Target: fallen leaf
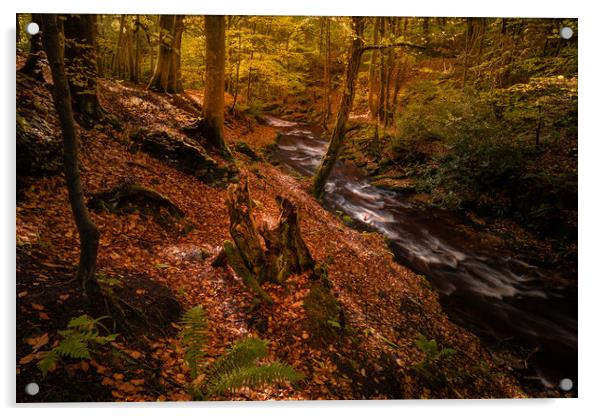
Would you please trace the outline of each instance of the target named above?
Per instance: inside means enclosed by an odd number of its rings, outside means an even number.
[[[40,311],[44,310],[45,307],[44,306],[40,304],[32,303],[31,305],[34,310]]]
[[[40,336],[27,339],[26,342],[28,345],[32,346],[33,351],[35,352],[45,345],[49,342],[49,338],[48,333],[46,333]]]

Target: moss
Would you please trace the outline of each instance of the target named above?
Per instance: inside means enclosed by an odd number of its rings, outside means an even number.
[[[341,321],[341,307],[339,302],[331,292],[329,288],[325,287],[322,283],[314,283],[304,301],[304,306],[311,328],[313,332],[322,336],[331,336],[339,332],[343,325]]]

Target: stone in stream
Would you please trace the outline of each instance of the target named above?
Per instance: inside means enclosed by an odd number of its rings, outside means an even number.
[[[414,193],[416,190],[415,186],[412,180],[408,178],[401,179],[389,178],[381,178],[371,182],[371,184],[377,187],[397,192]]]

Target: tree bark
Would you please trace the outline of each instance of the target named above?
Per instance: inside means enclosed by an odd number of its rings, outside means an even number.
[[[332,171],[335,165],[343,144],[348,117],[353,105],[355,89],[355,81],[358,74],[364,47],[363,34],[365,22],[365,18],[361,17],[352,17],[353,39],[350,47],[343,92],[334,128],[327,151],[322,159],[319,167],[314,179],[312,190],[313,195],[320,200],[323,197],[325,186]]]
[[[30,37],[30,50],[25,65],[20,70],[20,72],[32,77],[38,81],[42,82],[44,81],[42,61],[43,49],[41,32]],[[33,21],[39,24],[42,32],[41,22],[42,20],[40,14],[32,14],[32,21]],[[20,33],[20,28],[17,33]]]
[[[331,87],[331,71],[330,67],[331,63],[331,41],[330,18],[326,17],[325,26],[325,52],[324,75],[324,100],[323,121],[322,123],[325,130],[327,130],[327,125],[330,118],[331,112],[331,98],[330,96],[332,88]]]
[[[377,55],[378,51],[374,49],[371,53],[371,58],[369,70],[369,89],[368,98],[369,108],[373,119],[376,118],[377,111],[376,110],[376,105],[374,101],[374,97],[376,88],[376,77]],[[375,17],[373,33],[373,44],[378,46],[379,38],[379,18]]]
[[[162,92],[175,93],[179,93],[183,92],[180,68],[180,51],[183,28],[183,16],[167,15],[160,15],[159,52],[152,78],[147,88]]]
[[[73,109],[79,121],[84,127],[88,128],[104,119],[105,113],[99,102],[97,91],[98,68],[96,60],[96,38],[94,21],[98,16],[87,14],[79,15],[66,15],[63,23],[65,39],[65,50],[64,55],[66,71],[73,105]]]
[[[79,169],[78,144],[75,130],[69,85],[67,80],[65,66],[62,58],[57,16],[53,14],[45,14],[43,18],[44,30],[43,41],[53,78],[53,95],[55,108],[59,116],[63,137],[64,150],[63,155],[66,180],[71,207],[80,238],[80,258],[77,276],[82,286],[85,295],[91,303],[97,304],[102,300],[103,296],[95,276],[97,254],[100,235],[98,229],[90,217],[86,206],[81,185]]]
[[[223,254],[218,255],[213,264],[217,266],[223,265],[224,259],[243,280],[246,286],[254,292],[264,301],[272,303],[271,297],[261,288],[261,284],[268,281],[281,284],[292,274],[298,274],[311,270],[314,275],[315,263],[301,235],[296,209],[292,203],[286,198],[278,197],[281,211],[277,226],[271,229],[264,223],[257,227],[253,213],[254,202],[251,198],[247,179],[243,178],[240,183],[231,185],[228,190],[227,204],[230,217],[230,232],[233,242],[228,241],[224,243]]]
[[[224,138],[224,99],[225,77],[225,16],[215,15],[206,15],[205,20],[206,48],[206,78],[203,107],[204,111],[203,132],[205,137],[211,145],[227,156],[231,157],[231,153],[226,145]]]

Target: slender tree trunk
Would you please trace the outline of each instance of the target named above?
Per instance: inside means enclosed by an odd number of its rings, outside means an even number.
[[[389,122],[391,109],[390,108],[390,91],[392,74],[394,69],[395,64],[393,57],[394,53],[391,47],[387,52],[387,68],[385,82],[384,107],[383,111],[384,115],[384,124],[383,128],[386,132]],[[394,29],[390,33],[395,33]]]
[[[127,64],[128,68],[129,80],[136,83],[136,70],[135,66],[134,43],[134,36],[132,32],[132,28],[130,23],[128,21],[128,25],[126,27],[127,52]]]
[[[61,54],[61,48],[57,18],[54,14],[43,14],[44,30],[43,40],[52,73],[54,105],[59,116],[63,137],[64,150],[63,154],[65,174],[71,207],[80,238],[80,257],[77,277],[82,285],[83,290],[89,301],[95,305],[102,301],[103,296],[95,276],[96,263],[100,234],[97,227],[91,219],[86,206],[80,180],[78,150],[78,144],[74,124],[69,85],[67,80],[65,68]]]
[[[326,17],[325,28],[325,52],[324,75],[324,103],[323,122],[323,126],[326,131],[327,126],[331,113],[331,71],[330,67],[331,55],[331,39],[330,22],[330,18]]]
[[[378,50],[371,50],[371,58],[369,70],[369,89],[368,98],[369,108],[373,119],[376,118],[377,113],[375,101],[374,99],[376,87],[376,74],[377,58]],[[379,41],[379,32],[378,28],[379,24],[379,18],[375,16],[374,20],[373,39],[373,44],[377,45]]]
[[[44,81],[43,73],[42,58],[43,52],[42,37],[41,33],[39,33],[30,37],[30,50],[25,65],[20,70],[21,73],[28,75],[41,82]],[[41,25],[42,17],[40,14],[32,14],[32,21],[34,21]]]
[[[464,57],[463,62],[462,90],[463,88],[464,90],[467,79],[468,66],[469,46],[469,41],[472,36],[473,30],[472,18],[467,18],[467,27],[465,33]]]
[[[348,117],[353,105],[355,89],[355,81],[360,68],[364,42],[363,39],[363,33],[365,22],[365,17],[352,17],[353,37],[350,49],[345,78],[344,87],[338,112],[334,128],[327,151],[322,159],[314,180],[312,191],[313,195],[320,200],[323,197],[325,186],[334,167],[343,145]]]
[[[237,101],[239,89],[240,74],[241,54],[241,35],[239,32],[238,37],[237,55],[236,66],[236,71],[235,78],[234,93],[232,105],[230,111],[232,112],[235,108]]]
[[[247,106],[251,106],[251,85],[253,73],[253,66],[252,68],[253,56],[254,54],[252,50],[251,52],[249,62],[249,66],[247,80],[246,102]]]
[[[65,50],[64,54],[66,70],[73,104],[73,109],[83,127],[90,127],[104,119],[105,113],[100,104],[97,92],[98,69],[96,59],[96,26],[94,22],[98,16],[89,14],[66,15],[63,24],[65,34]]]
[[[383,111],[384,109],[385,89],[386,77],[385,54],[387,52],[384,50],[380,50],[379,56],[380,66],[379,83],[379,87],[377,105],[377,110],[376,112],[378,123],[382,124],[384,117]],[[381,40],[385,40],[385,18],[381,16],[379,27],[379,35]]]
[[[115,53],[113,56],[112,69],[113,75],[120,78],[122,76],[121,71],[122,60],[123,48],[123,35],[125,23],[125,15],[121,15],[120,20],[119,28],[117,45]]]
[[[135,43],[134,74],[132,81],[138,83],[140,79],[141,73],[141,56],[140,52],[141,46],[140,34],[141,30],[140,17],[136,14],[134,31]]]
[[[224,140],[224,99],[225,77],[225,16],[217,15],[206,15],[205,20],[206,48],[206,80],[203,106],[204,112],[203,132],[208,141],[217,149],[221,151],[224,155],[232,156]]]

